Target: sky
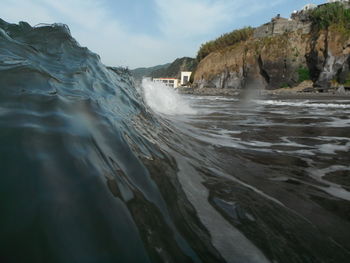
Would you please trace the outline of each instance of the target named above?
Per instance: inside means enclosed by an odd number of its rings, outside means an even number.
[[[0,18],[13,24],[24,20],[33,26],[42,23],[63,23],[68,25],[74,38],[83,46],[100,55],[103,63],[109,66],[119,66],[128,67],[132,69],[138,67],[148,67],[171,62],[177,58],[186,56],[195,57],[198,50],[202,43],[216,38],[222,34],[246,26],[258,26],[269,21],[273,17],[279,14],[284,17],[289,17],[294,10],[298,10],[308,3],[320,4],[326,2],[326,0],[199,0],[1,0]]]

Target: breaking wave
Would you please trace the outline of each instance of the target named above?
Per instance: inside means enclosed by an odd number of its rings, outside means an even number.
[[[178,199],[179,185],[172,179],[176,174],[175,162],[160,147],[163,138],[158,134],[169,129],[169,124],[162,126],[161,120],[152,114],[136,90],[132,79],[128,71],[120,68],[108,68],[101,63],[98,55],[79,45],[72,37],[66,26],[57,24],[35,27],[23,22],[18,25],[10,24],[0,20],[0,144],[1,176],[0,189],[1,209],[0,249],[2,262],[117,262],[198,261],[208,255],[214,258],[221,258],[213,247],[207,252],[209,236],[201,226],[196,230],[189,228],[193,215],[191,206]],[[194,242],[199,233],[208,237]],[[183,222],[178,215],[189,219]],[[169,192],[174,194],[170,196],[164,194]]]
[[[155,111],[159,113],[170,115],[195,114],[197,112],[190,106],[188,101],[174,90],[174,89],[169,87],[162,83],[158,83],[145,79],[142,82],[142,87],[145,100],[148,105]]]

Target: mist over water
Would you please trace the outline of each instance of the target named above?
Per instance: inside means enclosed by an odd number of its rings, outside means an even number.
[[[182,96],[170,88],[145,81],[139,94],[128,71],[120,68],[109,68],[102,64],[97,55],[82,47],[72,38],[67,27],[58,24],[34,28],[25,23],[13,25],[0,20],[0,253],[1,262],[102,262],[232,262],[236,263],[263,262],[347,262],[350,254],[350,186],[349,179],[350,147],[350,100],[281,100],[256,98],[247,106],[243,106],[239,98],[214,96]]]

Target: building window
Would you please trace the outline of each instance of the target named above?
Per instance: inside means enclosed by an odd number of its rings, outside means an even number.
[[[169,83],[173,84],[174,82],[174,80],[169,80]]]
[[[183,78],[183,82],[184,84],[188,82],[188,76],[184,76]]]

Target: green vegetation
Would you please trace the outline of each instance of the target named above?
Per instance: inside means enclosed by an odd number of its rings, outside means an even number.
[[[284,83],[279,87],[282,88],[290,88],[290,85],[286,83]]]
[[[344,79],[341,83],[342,84],[347,87],[350,87],[350,72],[348,73],[347,73]]]
[[[346,32],[350,35],[350,9],[346,9],[342,3],[333,3],[325,5],[310,11],[310,17],[313,23],[317,30],[322,30],[327,29],[331,27],[341,32]]]
[[[300,67],[298,70],[298,82],[300,83],[306,80],[310,80],[310,72],[308,68]]]
[[[254,29],[251,27],[245,27],[245,28],[237,30],[232,31],[232,32],[221,35],[220,37],[214,40],[202,44],[197,54],[197,58],[198,62],[200,61],[212,52],[221,50],[229,46],[231,46],[237,43],[242,41],[246,41],[248,39],[253,35]]]

